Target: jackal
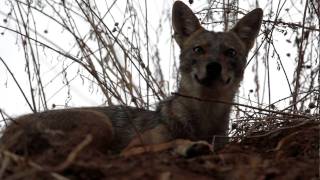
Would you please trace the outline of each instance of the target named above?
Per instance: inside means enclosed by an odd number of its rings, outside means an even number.
[[[242,79],[246,63],[246,59],[249,51],[252,47],[260,29],[263,11],[258,8],[245,15],[229,32],[216,32],[205,30],[189,7],[180,1],[176,1],[173,6],[172,15],[174,38],[181,49],[180,60],[180,73],[181,77],[178,89],[178,93],[159,103],[158,108],[153,111],[124,106],[96,107],[79,108],[47,111],[39,113],[26,115],[19,117],[5,129],[1,141],[1,146],[21,155],[36,156],[48,150],[55,152],[63,151],[67,152],[82,141],[89,133],[92,137],[91,145],[87,147],[103,153],[114,152],[119,152],[124,149],[128,152],[132,149],[148,145],[166,144],[171,147],[185,141],[176,139],[185,139],[193,141],[201,140],[210,142],[215,135],[227,136],[229,116],[232,105],[216,102],[210,102],[201,100],[212,100],[232,102]],[[189,98],[187,96],[196,98]]]

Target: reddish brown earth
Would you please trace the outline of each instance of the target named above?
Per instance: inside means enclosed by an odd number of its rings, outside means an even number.
[[[281,179],[289,180],[310,179],[319,179],[319,133],[320,127],[318,121],[286,129],[255,133],[252,138],[245,138],[239,143],[230,143],[220,150],[211,154],[189,158],[184,158],[169,150],[162,152],[144,154],[128,157],[112,156],[108,156],[96,153],[90,153],[80,152],[74,160],[61,166],[61,162],[59,158],[51,159],[50,155],[36,160],[37,164],[32,161],[23,159],[19,159],[13,155],[2,153],[1,159],[0,179],[61,179],[65,178],[77,180],[83,180],[92,179],[96,180],[109,179],[157,179],[161,180],[178,179],[188,180],[189,179],[239,179],[258,180]],[[49,161],[59,163],[60,167],[53,167],[40,163]]]

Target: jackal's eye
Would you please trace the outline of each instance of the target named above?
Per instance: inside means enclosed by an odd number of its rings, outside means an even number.
[[[236,50],[232,48],[227,48],[229,49],[225,50],[224,55],[225,53],[225,56],[233,58],[234,57],[237,55],[237,51]]]
[[[205,51],[204,50],[201,46],[197,46],[193,48],[193,51],[197,54],[204,54]]]

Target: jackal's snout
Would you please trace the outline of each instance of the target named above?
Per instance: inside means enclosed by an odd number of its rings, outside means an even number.
[[[200,75],[196,73],[195,74],[195,78],[201,85],[208,86],[212,85],[214,81],[221,79],[222,67],[222,65],[218,62],[211,62],[207,64],[204,69],[205,69],[205,72],[203,77]]]
[[[217,62],[213,62],[209,63],[206,67],[206,73],[208,78],[214,80],[219,78],[221,74],[222,68],[221,64]]]

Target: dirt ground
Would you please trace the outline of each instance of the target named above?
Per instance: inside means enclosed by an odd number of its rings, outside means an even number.
[[[239,143],[232,142],[216,152],[189,158],[182,157],[170,150],[154,153],[150,153],[127,157],[113,156],[108,156],[97,153],[91,153],[79,152],[76,158],[69,162],[60,164],[56,167],[46,167],[41,161],[46,162],[50,161],[52,157],[48,156],[41,160],[32,161],[27,159],[21,159],[9,153],[3,152],[1,158],[2,160],[0,172],[0,179],[69,179],[80,180],[129,179],[155,179],[164,180],[175,179],[180,180],[197,179],[201,180],[210,179],[239,179],[258,180],[281,179],[289,180],[310,179],[319,179],[319,134],[320,126],[319,121],[315,122],[298,124],[288,128],[279,129],[271,131],[254,133],[249,137],[245,138]]]

